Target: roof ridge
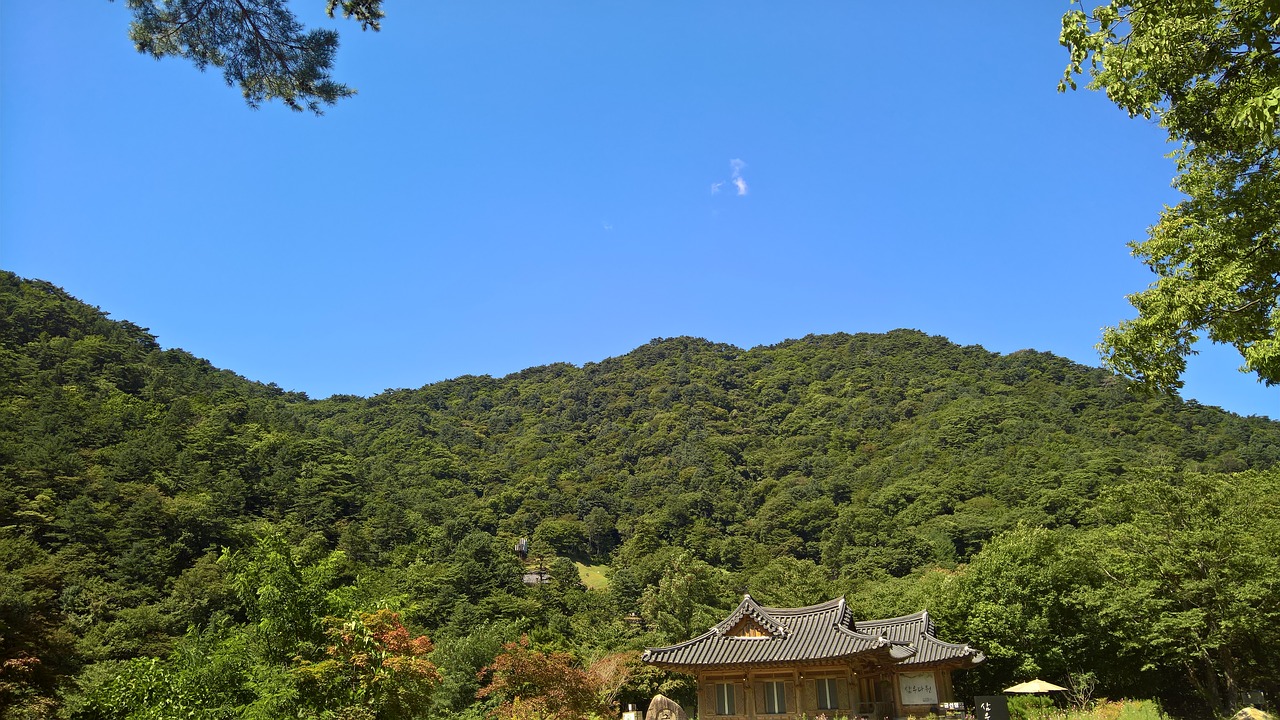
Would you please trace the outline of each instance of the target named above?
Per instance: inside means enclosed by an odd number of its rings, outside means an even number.
[[[920,620],[931,620],[927,610],[922,610],[910,614],[889,618],[869,620],[861,620],[857,621],[858,624],[873,625],[901,623]]]
[[[786,626],[775,618],[762,606],[755,601],[749,593],[744,593],[743,599],[735,610],[724,620],[714,626],[711,631],[720,635],[726,634],[745,617],[749,617],[759,624],[774,637],[786,637],[790,631]]]
[[[844,604],[845,600],[844,596],[840,596],[820,603],[794,608],[788,608],[767,606],[760,606],[764,609],[772,613],[783,614],[804,614],[810,612],[815,612],[829,609]]]

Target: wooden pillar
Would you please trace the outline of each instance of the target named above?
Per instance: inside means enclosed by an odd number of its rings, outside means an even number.
[[[792,673],[792,685],[794,689],[794,708],[788,708],[788,713],[798,717],[806,706],[805,703],[804,681],[801,673],[798,668],[793,668]]]
[[[939,669],[935,671],[936,686],[938,687],[939,702],[955,702],[954,691],[951,679],[951,670]]]

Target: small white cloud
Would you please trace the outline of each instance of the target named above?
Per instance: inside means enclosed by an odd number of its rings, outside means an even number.
[[[748,185],[742,175],[742,169],[746,167],[746,163],[742,160],[736,158],[729,161],[731,172],[729,180],[711,182],[710,193],[713,195],[719,194],[725,184],[730,184],[736,189],[736,196],[745,196],[748,192]]]
[[[605,231],[612,231],[613,229],[613,225],[607,222],[602,222],[602,226]]]
[[[741,174],[741,170],[746,166],[746,163],[740,159],[730,159],[730,165],[732,169],[731,181],[737,189],[737,195],[742,196],[746,195],[748,191],[748,186]]]

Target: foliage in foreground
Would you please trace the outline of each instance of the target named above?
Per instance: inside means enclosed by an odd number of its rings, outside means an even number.
[[[499,720],[522,720],[526,718],[542,718],[546,720],[572,720],[607,711],[597,694],[596,684],[587,672],[575,666],[575,659],[569,653],[544,653],[530,649],[527,637],[518,642],[507,643],[486,671],[490,681],[476,694],[480,698],[491,698],[498,703],[492,715]]]
[[[1161,712],[1156,704],[1148,700],[1131,700],[1111,701],[1103,700],[1086,709],[1077,709],[1050,707],[1037,710],[1028,707],[1020,713],[1019,717],[1028,720],[1165,720],[1168,716]],[[1011,706],[1011,716],[1016,714]]]
[[[69,695],[68,716],[81,719],[203,717],[361,717],[394,719],[418,717],[430,707],[431,693],[440,675],[427,657],[433,648],[426,636],[414,636],[403,624],[398,613],[385,609],[368,612],[349,610],[359,603],[359,592],[341,572],[346,559],[338,552],[311,559],[289,547],[278,533],[266,527],[254,548],[244,553],[224,553],[219,561],[227,568],[229,585],[242,591],[244,624],[222,614],[203,628],[191,628],[166,657],[142,657],[96,664],[78,679],[79,690]]]

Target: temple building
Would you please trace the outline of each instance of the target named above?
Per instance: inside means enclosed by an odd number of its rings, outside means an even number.
[[[727,618],[702,635],[674,646],[646,649],[642,660],[661,668],[692,674],[697,677],[699,716],[702,720],[794,720],[802,715],[875,719],[942,714],[955,708],[951,671],[975,666],[985,659],[982,653],[966,645],[946,643],[935,637],[933,623],[926,611],[890,619],[861,621],[854,619],[843,598],[803,608],[764,608],[747,595]]]

